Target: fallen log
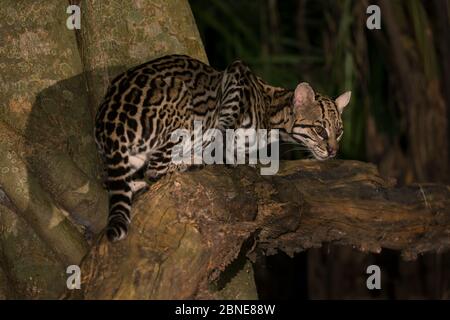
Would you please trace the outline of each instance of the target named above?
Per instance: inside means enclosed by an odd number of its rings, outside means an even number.
[[[255,258],[256,248],[268,255],[280,250],[290,255],[327,243],[350,245],[363,251],[378,252],[385,248],[401,251],[403,258],[410,260],[425,252],[444,252],[450,247],[450,186],[434,184],[419,184],[397,187],[394,181],[381,177],[374,165],[356,161],[325,161],[299,160],[282,162],[279,173],[273,176],[260,176],[258,170],[245,166],[230,168],[223,166],[211,166],[200,170],[168,176],[151,186],[151,190],[136,201],[131,232],[124,241],[112,245],[102,236],[82,262],[82,289],[68,294],[70,298],[105,299],[188,299],[211,298],[257,298],[256,291],[249,261]]]

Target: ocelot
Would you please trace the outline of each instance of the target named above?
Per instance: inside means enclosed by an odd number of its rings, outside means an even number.
[[[111,83],[97,113],[95,123],[95,138],[98,149],[104,163],[106,175],[105,185],[109,192],[109,215],[106,235],[110,241],[117,241],[126,237],[131,219],[131,206],[134,195],[147,189],[148,185],[143,178],[156,179],[173,170],[182,170],[171,162],[171,151],[175,144],[170,138],[170,133],[179,128],[191,130],[194,120],[202,121],[203,129],[214,128],[221,129],[252,128],[279,129],[281,139],[304,145],[316,159],[324,160],[335,156],[343,133],[341,113],[349,102],[351,93],[346,92],[334,100],[318,94],[306,83],[301,83],[293,90],[270,86],[254,74],[247,65],[240,61],[233,62],[223,71],[218,71],[200,61],[184,55],[168,55],[135,67],[116,77]]]

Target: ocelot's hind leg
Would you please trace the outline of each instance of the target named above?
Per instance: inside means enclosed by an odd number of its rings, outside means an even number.
[[[131,207],[133,195],[132,186],[132,182],[130,178],[132,174],[131,170],[129,166],[122,166],[124,167],[108,168],[108,177],[107,186],[109,194],[109,213],[106,233],[108,240],[112,242],[120,240],[126,237],[129,225],[131,222]]]
[[[133,195],[132,200],[133,201],[143,194],[149,190],[149,183],[146,179],[145,174],[146,166],[143,166],[143,167],[133,174],[131,180],[130,186],[132,190]]]
[[[106,234],[109,240],[113,242],[120,240],[126,237],[131,221],[131,208],[132,202],[136,195],[143,192],[148,187],[146,182],[138,179],[138,173],[145,163],[145,157],[142,155],[132,155],[127,162],[123,161],[116,163],[112,162],[108,164],[107,169],[108,180],[107,181],[107,188],[109,192],[109,214]]]

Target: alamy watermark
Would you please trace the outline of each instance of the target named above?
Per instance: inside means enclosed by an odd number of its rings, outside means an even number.
[[[367,18],[366,23],[366,27],[370,30],[380,30],[381,28],[381,10],[379,6],[377,5],[369,5],[366,10],[366,14],[367,14],[371,15]]]
[[[66,13],[71,15],[66,19],[66,25],[69,30],[72,30],[77,29],[77,30],[81,29],[81,10],[79,6],[75,5],[71,5],[67,7],[66,12]]]
[[[370,30],[377,30],[381,29],[381,8],[377,5],[369,5],[366,10],[366,14],[369,15],[366,21],[366,27]],[[69,30],[77,29],[77,30],[81,29],[81,8],[77,5],[69,5],[66,9],[66,13],[70,15],[66,21],[66,25]]]
[[[69,275],[66,281],[66,285],[69,290],[72,290],[77,289],[77,290],[81,289],[81,270],[79,266],[77,265],[69,265],[66,270],[66,273],[69,274]]]
[[[172,132],[171,137],[171,141],[177,144],[173,147],[171,157],[172,163],[189,165],[196,164],[247,164],[254,165],[258,164],[265,165],[259,169],[262,175],[273,175],[277,173],[279,169],[279,131],[275,129],[268,130],[264,129],[246,129],[242,128],[221,130],[213,128],[203,131],[202,121],[194,121],[194,128],[193,132],[186,129],[178,129]]]
[[[379,266],[377,265],[371,265],[367,267],[366,272],[366,273],[371,275],[367,278],[366,283],[367,289],[372,290],[376,289],[380,290],[381,288],[381,270]]]

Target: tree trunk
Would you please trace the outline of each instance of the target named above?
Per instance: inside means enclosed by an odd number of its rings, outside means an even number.
[[[115,1],[71,1],[81,6],[81,30],[73,31],[66,27],[68,2],[53,0],[33,3],[23,0],[8,0],[2,4],[0,37],[2,41],[0,68],[0,228],[0,297],[13,298],[58,298],[65,289],[66,267],[71,264],[78,264],[87,251],[90,239],[105,226],[107,213],[107,195],[99,183],[97,154],[93,140],[93,116],[108,83],[115,75],[129,67],[168,53],[184,53],[207,61],[187,0],[127,1],[120,5]]]

